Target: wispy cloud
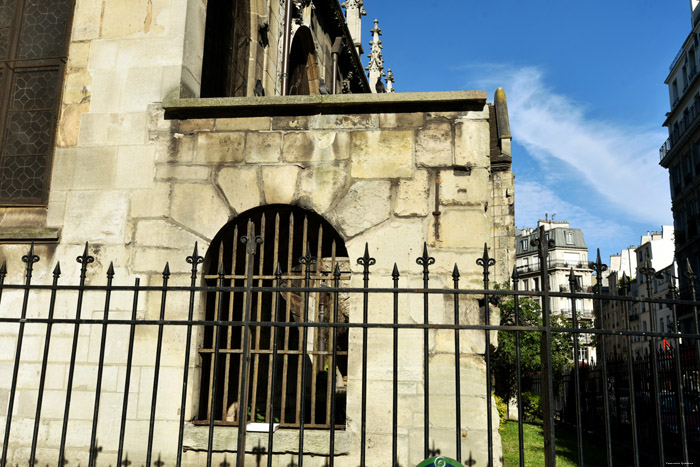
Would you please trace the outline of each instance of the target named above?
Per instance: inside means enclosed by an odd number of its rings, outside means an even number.
[[[653,128],[654,121],[646,128],[633,128],[623,122],[596,120],[587,111],[586,105],[554,91],[546,85],[542,71],[536,67],[509,68],[502,66],[482,66],[478,66],[479,73],[488,77],[479,83],[481,88],[492,89],[502,85],[507,92],[512,134],[515,140],[527,150],[541,170],[537,181],[516,179],[521,191],[516,199],[517,207],[532,206],[532,200],[529,196],[537,185],[552,194],[555,185],[584,181],[596,194],[588,199],[571,199],[562,194],[556,198],[563,202],[564,197],[568,201],[564,207],[569,212],[559,212],[570,220],[578,216],[580,226],[593,220],[603,221],[603,226],[611,222],[600,217],[601,206],[592,205],[594,199],[605,199],[609,204],[605,210],[609,212],[611,207],[631,222],[658,225],[669,222],[671,218],[667,171],[658,165],[658,148],[666,136],[662,130]],[[549,207],[538,213],[553,211]],[[537,215],[527,222],[536,221]]]
[[[596,212],[592,212],[585,207],[563,200],[554,190],[541,183],[530,180],[516,181],[516,217],[525,221],[518,226],[532,226],[546,213],[557,216],[555,220],[567,220],[572,227],[579,228],[584,232],[586,242],[589,248],[604,247],[606,255],[614,249],[609,246],[620,244],[622,239],[633,239],[639,234],[627,225],[608,219]],[[619,248],[627,245],[624,241]]]

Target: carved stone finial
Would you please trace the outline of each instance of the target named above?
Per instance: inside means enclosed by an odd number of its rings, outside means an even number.
[[[386,88],[386,92],[393,93],[395,92],[394,84],[395,80],[393,73],[391,69],[387,69],[386,83],[387,81]]]
[[[346,9],[346,23],[354,44],[359,55],[363,54],[361,35],[362,29],[362,16],[366,15],[367,13],[363,6],[363,0],[346,0],[342,2],[341,6]]]
[[[364,69],[368,70],[368,76],[370,84],[380,81],[382,76],[385,76],[384,69],[384,61],[382,53],[382,49],[383,47],[382,42],[379,38],[382,34],[381,28],[379,28],[377,18],[374,21],[374,27],[371,31],[373,35],[373,39],[369,43],[371,47],[369,58],[369,65]],[[375,87],[370,86],[372,92],[378,92]]]

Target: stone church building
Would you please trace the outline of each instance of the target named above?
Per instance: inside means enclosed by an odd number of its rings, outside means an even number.
[[[423,273],[416,261],[426,245],[435,262],[430,271],[430,287],[450,288],[454,263],[462,272],[460,288],[481,289],[483,277],[477,262],[486,248],[495,261],[490,280],[507,282],[514,263],[514,202],[510,131],[505,94],[499,87],[490,99],[484,91],[399,93],[384,62],[379,22],[362,21],[370,1],[299,0],[0,0],[0,262],[6,261],[5,284],[25,284],[26,256],[31,243],[40,261],[33,265],[32,284],[50,285],[55,264],[60,260],[60,285],[79,283],[85,242],[94,261],[86,269],[85,285],[104,285],[113,269],[113,285],[126,287],[112,292],[109,319],[139,320],[188,319],[189,293],[171,293],[165,306],[159,290],[167,261],[169,285],[188,286],[193,266],[185,261],[196,243],[203,260],[196,286],[213,285],[221,268],[233,287],[248,269],[240,236],[263,236],[253,268],[259,284],[271,285],[277,265],[288,284],[300,286],[304,271],[297,259],[311,253],[317,260],[311,281],[330,286],[329,275],[338,264],[344,287],[362,287],[362,266],[357,263],[367,244],[372,258],[371,287],[391,287],[395,262],[402,287],[423,287]],[[217,342],[210,325],[194,328],[183,415],[181,399],[186,326],[139,326],[133,338],[133,360],[125,361],[131,333],[128,325],[110,327],[104,339],[101,324],[53,324],[46,366],[44,354],[48,323],[29,322],[23,332],[19,370],[14,378],[19,322],[0,322],[0,432],[8,465],[24,465],[34,456],[40,465],[55,465],[61,451],[68,466],[88,465],[100,360],[100,408],[94,457],[96,465],[146,464],[147,443],[152,445],[153,463],[206,465],[210,414],[214,408],[213,462],[217,465],[235,460],[238,419],[246,413],[234,396],[241,364],[238,332],[226,331],[228,342]],[[339,357],[330,370],[321,348],[331,337],[312,330],[306,360],[295,354],[301,332],[281,343],[281,388],[272,396],[264,390],[271,380],[269,330],[253,333],[248,422],[276,422],[274,465],[293,465],[299,436],[299,403],[311,383],[310,402],[320,407],[332,391],[344,395],[342,422],[318,408],[306,423],[305,464],[328,465],[328,426],[336,424],[335,463],[342,466],[360,464],[360,431],[366,432],[366,465],[386,465],[392,437],[390,329],[370,330],[366,354],[367,424],[360,428],[361,331],[357,327],[338,340]],[[398,454],[401,465],[415,465],[423,460],[424,380],[422,330],[406,329],[400,332]],[[483,466],[487,460],[484,332],[464,331],[459,360],[462,378],[462,450]],[[454,436],[454,387],[431,384],[430,443],[449,456]],[[1,291],[0,318],[18,318],[25,302],[27,318],[46,318],[52,300],[49,288],[26,294],[19,288]],[[105,316],[105,291],[91,290],[80,296],[68,290],[55,297],[55,318],[75,319],[77,306],[86,320]],[[431,381],[454,380],[453,331],[430,330],[429,346]],[[194,318],[239,320],[243,292],[234,292],[222,302],[204,291],[194,296]],[[453,318],[453,296],[431,295],[430,322],[449,324]],[[423,323],[423,297],[418,295],[400,298],[401,322]],[[391,296],[369,297],[369,322],[391,322]],[[362,296],[347,295],[338,319],[350,323],[362,321]],[[479,325],[485,319],[476,300],[461,296],[461,322]],[[248,465],[262,465],[254,450],[267,441],[250,427],[247,440]],[[285,294],[286,321],[299,321],[303,297]],[[320,294],[310,299],[311,319],[327,319],[328,308]],[[270,303],[261,297],[253,302],[254,319],[270,321]],[[494,415],[493,448],[500,466],[500,440]],[[34,435],[42,368],[42,409]],[[282,398],[273,414],[264,408],[271,397]],[[313,365],[305,391],[297,380]],[[215,345],[223,351],[218,371],[213,362]],[[134,278],[146,287],[134,300]],[[321,375],[337,374],[335,389]],[[154,376],[159,382],[157,404],[153,405]],[[181,415],[185,420],[181,448],[178,444]],[[64,417],[68,388],[71,400],[69,418]],[[125,378],[130,406],[123,407]],[[127,427],[119,436],[123,408]]]

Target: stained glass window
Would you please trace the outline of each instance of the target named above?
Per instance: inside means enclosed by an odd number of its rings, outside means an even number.
[[[43,205],[47,204],[56,123],[65,64],[74,0],[0,0],[0,205]]]

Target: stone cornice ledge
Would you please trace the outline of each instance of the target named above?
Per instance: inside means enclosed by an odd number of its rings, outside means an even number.
[[[58,243],[60,236],[60,229],[56,228],[39,228],[17,227],[0,227],[0,243],[32,243]]]
[[[397,113],[439,111],[480,111],[486,103],[487,95],[484,91],[451,91],[449,92],[427,92],[368,94],[348,94],[301,96],[241,97],[213,98],[191,98],[166,100],[163,104],[166,119],[190,119],[220,117],[276,116],[289,116],[322,114],[377,113]]]

